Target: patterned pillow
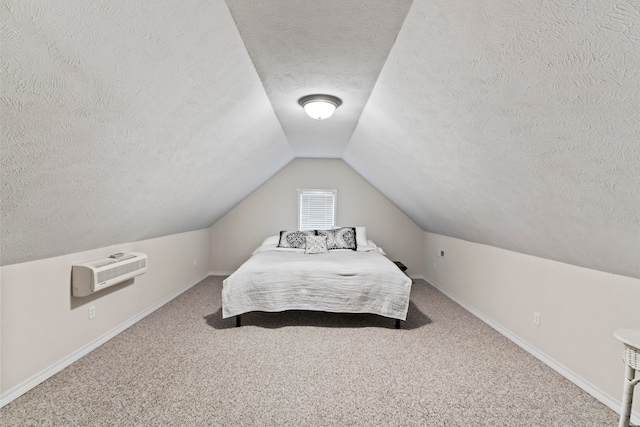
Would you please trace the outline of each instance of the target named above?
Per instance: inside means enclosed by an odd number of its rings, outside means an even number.
[[[346,249],[357,250],[356,235],[356,231],[354,227],[342,227],[342,228],[330,230],[316,230],[317,235],[323,236],[327,236],[327,250],[342,249]]]
[[[327,236],[306,236],[306,245],[305,254],[313,254],[326,253],[328,252],[327,245]]]
[[[306,237],[315,235],[315,231],[281,231],[279,240],[278,247],[283,248],[289,248],[306,249]]]

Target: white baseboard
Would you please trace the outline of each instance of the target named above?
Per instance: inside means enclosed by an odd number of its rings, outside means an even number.
[[[211,276],[228,276],[232,274],[234,272],[232,271],[210,271],[209,274]]]
[[[428,283],[484,322],[506,337],[529,353],[547,365],[605,405],[620,415],[622,404],[621,400],[616,399],[593,384],[575,373],[554,359],[530,344],[465,302],[454,295],[431,279],[423,279]],[[634,424],[640,424],[640,413],[634,411],[631,415],[631,422]]]
[[[131,326],[188,290],[207,277],[210,274],[206,274],[190,282],[186,285],[147,309],[105,334],[83,347],[79,349],[53,365],[7,391],[0,396],[0,408],[1,408],[59,372]]]
[[[409,274],[409,277],[412,279],[418,279],[422,280],[427,281],[424,275],[420,274]]]

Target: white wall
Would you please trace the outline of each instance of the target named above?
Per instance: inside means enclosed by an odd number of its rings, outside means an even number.
[[[615,329],[640,328],[640,280],[570,265],[426,232],[426,279],[489,322],[496,324],[509,335],[532,347],[533,353],[547,358],[558,367],[566,368],[568,374],[585,381],[582,385],[587,391],[596,392],[598,398],[619,412],[625,364],[622,360],[622,344],[612,336]],[[533,311],[540,313],[540,327],[533,323]],[[634,406],[637,418],[640,414],[640,399],[636,399]],[[445,251],[445,258],[439,257],[440,249]]]
[[[70,357],[183,288],[206,276],[209,271],[210,249],[210,231],[206,229],[132,243],[123,244],[51,258],[5,266],[0,269],[1,286],[1,337],[2,341],[1,370],[3,404],[7,396],[22,388]],[[148,254],[148,272],[129,282],[112,287],[88,297],[76,298],[71,296],[71,265],[106,257],[115,252],[142,252]],[[96,318],[88,320],[88,306],[96,306]]]
[[[408,268],[408,274],[423,274],[424,256],[424,235],[421,229],[342,160],[338,159],[295,159],[211,227],[212,270],[219,272],[232,272],[248,259],[251,253],[267,236],[276,235],[282,230],[297,230],[298,188],[338,188],[337,211],[337,224],[343,226],[366,226],[367,237],[383,248],[390,259],[402,261]]]

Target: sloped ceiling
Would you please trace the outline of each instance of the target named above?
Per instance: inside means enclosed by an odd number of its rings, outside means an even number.
[[[296,157],[313,157],[338,158],[342,156],[409,9],[412,0],[327,0],[323,1],[277,0],[268,1],[226,0],[229,6],[248,51]],[[321,122],[308,118],[297,102],[303,96],[317,93],[326,93],[339,97],[343,102],[338,114],[334,115],[329,122]]]
[[[633,1],[556,2],[506,1],[453,2],[444,0],[324,2],[311,1],[169,0],[50,2],[4,1],[2,13],[2,254],[2,265],[207,227],[295,157],[341,157],[425,230],[600,270],[640,277],[640,19],[640,7]],[[323,91],[343,98],[344,103],[332,118],[318,123],[306,117],[296,102],[300,96]]]
[[[292,152],[224,1],[176,0],[115,1],[107,0],[88,1],[58,0],[54,2],[10,1],[3,6],[3,70],[7,78],[2,90],[3,139],[2,144],[2,264],[8,264],[204,228],[210,225],[295,157]]]
[[[415,1],[377,83],[343,159],[393,201],[424,230],[590,268],[640,278],[640,3],[632,1],[555,2],[511,1],[454,2]]]

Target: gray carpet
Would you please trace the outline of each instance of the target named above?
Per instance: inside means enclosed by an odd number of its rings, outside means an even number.
[[[439,426],[615,426],[618,415],[421,280],[414,281],[408,319],[401,330],[394,330],[393,320],[371,315],[351,315],[311,312],[251,313],[243,316],[243,327],[234,328],[234,319],[221,320],[221,277],[210,277],[1,410],[2,426]]]

